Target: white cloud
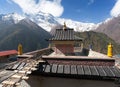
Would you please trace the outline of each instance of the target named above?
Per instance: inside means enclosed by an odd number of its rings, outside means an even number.
[[[94,0],[89,0],[88,5],[90,5],[94,3]]]
[[[57,17],[61,16],[64,10],[63,6],[61,4],[61,0],[37,0],[37,2],[36,4],[36,0],[12,0],[12,1],[20,6],[24,13],[31,14],[35,14],[41,11],[41,12],[48,13],[52,14],[53,16]]]
[[[110,16],[117,17],[120,13],[120,0],[117,0],[117,1],[112,9],[110,13],[112,15]]]

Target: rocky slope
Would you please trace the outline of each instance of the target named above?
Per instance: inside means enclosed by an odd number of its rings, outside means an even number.
[[[120,16],[117,17],[113,18],[112,18],[107,21],[108,22],[102,22],[104,23],[100,24],[96,30],[98,32],[99,32],[103,33],[107,35],[118,43],[120,44]]]
[[[65,21],[67,25],[67,26],[71,28],[74,28],[76,32],[77,31],[81,32],[86,31],[88,31],[96,29],[96,27],[99,25],[92,23],[86,23],[75,21],[69,19],[59,18],[54,17],[53,15],[41,12],[37,13],[39,14],[30,15],[26,15],[28,14],[22,15],[22,16],[16,13],[6,14],[2,15],[1,13],[0,18],[0,20],[7,22],[8,21],[13,23],[17,23],[23,19],[27,19],[25,18],[29,19],[34,22],[41,27],[47,31],[51,31],[52,28],[57,25],[63,25]]]
[[[26,20],[21,20],[20,22],[15,24],[9,25],[10,26],[0,30],[0,49],[1,51],[4,50],[16,49],[17,51],[17,47],[20,42],[23,46],[23,51],[26,52],[35,50],[47,47],[48,45],[48,41],[45,40],[51,37],[51,35],[49,33],[40,27],[39,26],[28,19],[24,19]]]
[[[83,32],[79,33],[81,32],[76,32],[76,35],[80,37],[84,38],[84,48],[90,49],[89,48],[89,46],[92,45],[92,49],[95,51],[102,53],[107,54],[107,47],[109,43],[112,43],[113,45],[113,54],[116,55],[114,54],[119,54],[120,52],[120,45],[118,44],[113,40],[106,35],[102,33],[101,33],[90,31],[86,32]]]

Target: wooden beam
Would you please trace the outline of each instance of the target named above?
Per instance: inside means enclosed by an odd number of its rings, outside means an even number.
[[[27,71],[27,74],[31,74],[31,71]]]
[[[14,84],[17,86],[21,84],[19,83]]]
[[[36,68],[31,68],[31,70],[35,71],[36,70],[38,69]]]
[[[6,80],[1,83],[4,84],[14,85],[16,83],[13,81],[8,81]]]
[[[30,77],[25,76],[24,76],[21,78],[26,80]]]
[[[27,72],[25,71],[18,71],[18,73],[22,73],[23,74]]]
[[[21,75],[14,75],[10,77],[14,78],[21,78],[23,76]]]

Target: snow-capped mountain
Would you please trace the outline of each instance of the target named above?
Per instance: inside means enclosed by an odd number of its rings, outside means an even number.
[[[52,26],[57,25],[60,23],[56,20],[58,19],[56,18],[50,14],[45,13],[41,12],[37,13],[39,14],[29,15],[25,15],[25,16],[40,26],[44,29],[48,31],[50,31],[52,27]]]
[[[68,19],[58,18],[58,21],[62,26],[65,21],[67,26],[67,27],[72,28],[76,31],[81,32],[87,31],[94,30],[98,27],[98,25],[93,23],[86,23],[70,20],[72,19]]]
[[[120,44],[120,16],[118,16],[116,17],[110,18],[100,24],[99,27],[97,27],[96,31],[99,32],[104,33],[108,36],[114,40],[118,43]]]
[[[51,30],[51,28],[57,25],[63,25],[65,21],[67,26],[67,27],[72,28],[76,29],[74,30],[76,31],[80,31],[80,32],[93,30],[96,29],[97,25],[93,23],[84,23],[75,21],[68,19],[61,18],[57,18],[51,15],[51,14],[39,12],[38,14],[32,15],[25,15],[28,17],[33,21],[46,30],[49,31]]]
[[[26,15],[22,16],[16,13],[7,14],[5,15],[1,15],[0,18],[1,19],[4,21],[9,21],[15,23],[17,23],[22,20],[26,18],[27,19],[29,19],[37,24],[44,29],[48,31],[51,31],[52,27],[56,26],[57,25],[63,25],[65,21],[67,26],[67,27],[72,28],[74,28],[75,31],[79,31],[80,32],[94,30],[98,27],[98,25],[93,23],[87,23],[79,22],[68,19],[61,18],[57,18],[53,16],[52,15],[47,13],[39,12],[38,14],[30,15],[24,14]]]
[[[16,24],[17,23],[26,17],[20,15],[16,13],[13,13],[9,14],[1,15],[0,19],[3,21],[7,21],[12,22]]]

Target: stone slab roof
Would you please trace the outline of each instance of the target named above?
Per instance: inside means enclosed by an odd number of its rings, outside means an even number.
[[[48,40],[63,40],[61,41],[68,40],[72,40],[70,41],[74,40],[77,41],[75,40],[82,41],[83,39],[84,38],[80,38],[76,36],[75,35],[74,30],[72,29],[65,29],[67,30],[61,29],[56,29],[56,31],[52,38]]]
[[[102,77],[115,78],[119,78],[120,76],[120,69],[118,67],[112,66],[91,66],[77,65],[61,65],[57,64],[59,65],[55,64],[51,64],[53,65],[44,65],[44,67],[43,72],[46,73],[53,73],[58,74],[56,75],[63,74],[65,76],[69,75],[73,76],[71,75],[77,75],[77,77],[80,76],[85,76],[83,77],[87,76],[86,77],[88,76],[95,77],[93,76],[98,77]]]

